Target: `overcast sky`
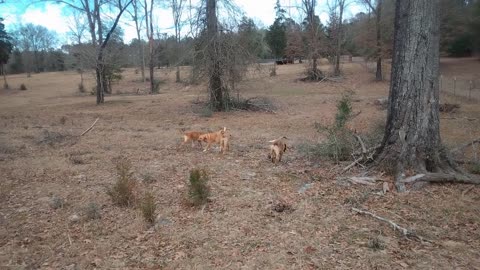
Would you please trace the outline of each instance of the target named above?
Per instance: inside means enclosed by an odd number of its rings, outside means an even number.
[[[69,20],[69,9],[62,5],[53,3],[44,3],[30,4],[34,1],[24,0],[6,0],[4,4],[0,4],[0,17],[4,17],[7,30],[10,30],[15,24],[24,23],[22,24],[31,23],[44,26],[49,29],[54,31],[59,35],[60,43],[69,43],[67,36]],[[246,16],[253,18],[256,23],[260,26],[267,27],[273,23],[275,15],[274,8],[276,0],[234,0],[237,6],[244,12]],[[171,11],[167,10],[157,9],[154,14],[161,32],[173,34],[173,23]],[[135,29],[127,13],[123,15],[120,25],[125,32],[124,41],[127,43],[136,37]],[[280,0],[282,5],[293,18],[298,21],[300,18],[297,7],[299,0]],[[320,0],[316,12],[320,17],[323,23],[326,23],[328,19],[326,0]],[[355,4],[350,4],[346,13],[347,18],[363,10],[363,8]]]

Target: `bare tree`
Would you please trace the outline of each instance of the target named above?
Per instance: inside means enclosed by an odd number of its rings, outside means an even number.
[[[331,15],[331,19],[330,24],[331,22],[334,32],[334,50],[335,54],[334,63],[334,70],[333,72],[334,76],[338,76],[341,74],[340,65],[340,61],[342,49],[342,39],[343,35],[342,31],[343,21],[343,17],[344,11],[347,5],[346,0],[334,0],[331,2],[329,2],[330,11]],[[333,15],[333,20],[332,18]]]
[[[69,35],[72,37],[73,41],[77,44],[82,44],[82,42],[84,38],[85,33],[87,30],[87,24],[85,20],[84,19],[82,12],[77,9],[73,9],[72,12],[72,16],[68,18],[68,22],[67,24],[70,31],[69,30]]]
[[[96,100],[97,104],[104,103],[104,93],[109,91],[108,82],[106,75],[106,65],[104,57],[105,55],[105,49],[112,34],[114,32],[121,17],[124,12],[132,2],[134,0],[118,0],[114,1],[92,0],[44,0],[47,1],[53,1],[56,3],[62,3],[71,8],[75,9],[84,13],[87,19],[88,27],[90,33],[92,46],[97,48],[95,65],[96,79],[96,94],[97,98]],[[107,34],[104,38],[103,32],[104,26],[102,23],[102,5],[108,5],[118,10],[111,28],[107,30]]]
[[[171,6],[173,17],[175,31],[176,51],[177,60],[176,81],[177,83],[181,81],[180,74],[180,67],[178,62],[179,52],[180,47],[181,35],[182,21],[181,21],[186,1],[187,0],[171,0]]]
[[[136,31],[139,49],[139,53],[141,60],[140,68],[141,70],[142,81],[145,82],[145,49],[143,44],[141,41],[141,33],[142,19],[139,13],[140,12],[140,8],[142,8],[142,4],[139,0],[136,0],[132,1],[132,11],[128,11],[134,22]]]
[[[375,16],[376,38],[376,56],[377,60],[376,71],[376,80],[378,81],[382,81],[383,79],[382,68],[382,58],[381,31],[381,27],[382,5],[382,0],[362,0],[363,3],[368,6]]]
[[[144,8],[146,24],[146,32],[148,40],[149,48],[149,59],[150,93],[154,93],[158,91],[156,88],[154,74],[154,43],[153,34],[154,36],[153,29],[153,7],[154,1],[152,0],[150,1],[150,5],[148,5],[147,0],[144,0]]]
[[[459,182],[480,184],[480,179],[465,174],[450,160],[448,152],[442,144],[440,135],[439,120],[439,43],[440,37],[439,24],[439,0],[396,0],[394,48],[386,128],[382,144],[376,155],[376,166],[387,168],[395,174],[396,186],[399,191],[405,191],[405,182],[421,181],[438,182]],[[407,171],[419,174],[414,177],[404,178]]]
[[[321,28],[321,24],[319,18],[315,14],[316,0],[302,0],[302,7],[306,15],[306,25],[308,49],[311,55],[311,64],[307,72],[307,79],[316,81],[322,79],[324,76],[322,72],[318,68],[318,59],[320,56],[320,41],[322,29]]]
[[[207,46],[207,67],[209,79],[209,83],[210,103],[212,107],[215,111],[221,111],[225,109],[224,102],[223,91],[224,91],[221,78],[222,74],[220,59],[220,56],[218,52],[219,47],[218,36],[218,21],[216,11],[217,4],[217,0],[207,0],[206,10],[207,32],[208,45]]]

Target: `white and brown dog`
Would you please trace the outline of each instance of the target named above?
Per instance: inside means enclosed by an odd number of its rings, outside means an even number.
[[[270,148],[270,152],[268,156],[269,159],[275,164],[276,164],[281,161],[283,155],[286,151],[287,147],[286,143],[282,140],[287,139],[286,137],[281,137],[281,138],[269,141],[271,144],[269,148]]]

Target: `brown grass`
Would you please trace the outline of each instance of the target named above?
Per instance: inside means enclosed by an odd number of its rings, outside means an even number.
[[[388,95],[388,82],[375,83],[372,75],[360,64],[344,64],[344,82],[303,83],[294,81],[303,75],[303,64],[277,66],[277,76],[271,78],[267,71],[261,74],[251,74],[251,78],[237,86],[244,97],[266,96],[277,106],[275,113],[237,111],[226,113],[214,113],[208,118],[199,116],[193,109],[192,101],[206,99],[205,85],[188,86],[174,83],[175,70],[161,69],[155,72],[165,83],[160,85],[160,95],[150,95],[134,69],[126,69],[121,82],[113,87],[125,94],[107,96],[105,105],[95,106],[95,97],[78,95],[79,74],[73,72],[8,76],[11,85],[27,84],[29,91],[21,91],[14,87],[0,92],[0,269],[54,269],[70,268],[87,269],[340,269],[472,269],[480,267],[480,205],[480,189],[462,185],[435,185],[405,194],[388,193],[383,196],[377,194],[382,186],[364,187],[339,185],[335,175],[345,164],[309,161],[297,151],[300,143],[324,141],[325,135],[315,131],[314,122],[328,124],[334,122],[336,102],[345,90],[356,91],[352,103],[353,112],[363,111],[347,127],[365,133],[387,114],[373,104],[374,100]],[[115,164],[111,160],[120,155],[128,157],[138,190],[148,190],[157,200],[159,220],[155,229],[146,229],[140,212],[134,208],[116,207],[106,192],[117,180]],[[460,110],[452,114],[441,114],[441,137],[447,145],[453,147],[480,137],[480,124],[465,118],[480,118],[479,102],[443,95],[441,103],[461,104]],[[227,125],[232,134],[231,151],[223,157],[215,151],[205,153],[198,149],[178,147],[181,142],[180,128],[196,130],[215,130]],[[184,206],[189,170],[194,167],[207,168],[209,172],[210,201],[203,210]],[[434,240],[436,244],[424,244],[406,239],[386,225],[349,211],[352,205],[364,208],[414,230],[422,236]],[[289,147],[280,166],[275,167],[267,160],[268,140],[287,135]],[[68,224],[68,217],[83,210],[92,201],[101,209],[101,220]],[[54,142],[52,147],[37,143],[42,137],[44,130],[74,137],[74,144],[70,140]],[[461,60],[454,62],[464,72],[480,71],[480,62]],[[63,208],[52,209],[49,204],[52,193],[68,202]],[[151,172],[157,181],[147,183],[139,180],[143,172]],[[101,117],[94,129],[82,137],[78,137],[97,117]],[[93,87],[93,77],[85,81],[86,90]],[[188,68],[182,67],[182,78],[188,78]],[[443,73],[453,72],[451,60]],[[278,211],[285,205],[291,211]],[[65,124],[58,120],[65,115]]]

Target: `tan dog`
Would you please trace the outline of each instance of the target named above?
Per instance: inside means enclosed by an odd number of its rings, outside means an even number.
[[[183,134],[184,140],[183,145],[190,141],[192,145],[192,147],[195,147],[194,141],[195,142],[196,140],[202,149],[202,144],[199,138],[203,133],[202,132],[194,131],[189,131],[191,132],[187,132]]]
[[[270,152],[268,156],[269,159],[275,164],[276,164],[281,161],[283,155],[287,148],[287,146],[283,139],[288,139],[285,137],[281,137],[281,138],[270,141],[269,142],[271,143],[270,148]]]
[[[208,151],[212,143],[216,143],[220,144],[221,149],[221,153],[225,151],[225,145],[228,145],[228,138],[225,137],[226,127],[223,128],[223,129],[216,132],[208,133],[200,135],[198,141],[202,141],[207,143],[206,149],[205,147],[204,152]]]
[[[221,140],[220,144],[223,155],[224,154],[228,151],[229,151],[229,144],[230,146],[229,142],[231,137],[231,134],[224,134],[224,135]]]

